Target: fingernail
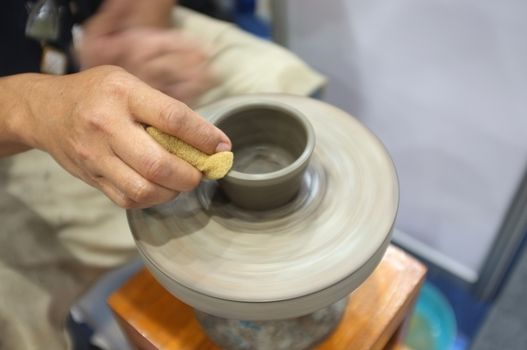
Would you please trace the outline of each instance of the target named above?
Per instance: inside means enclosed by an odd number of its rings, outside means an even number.
[[[217,152],[230,151],[231,149],[231,145],[229,143],[225,142],[222,142],[218,144],[215,151]]]

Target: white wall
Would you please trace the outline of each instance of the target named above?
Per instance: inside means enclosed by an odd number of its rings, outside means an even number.
[[[287,0],[286,33],[289,47],[330,78],[326,99],[356,116],[372,129],[384,142],[394,158],[400,176],[401,204],[397,227],[406,233],[398,233],[395,238],[426,251],[433,258],[447,263],[453,271],[468,280],[475,280],[527,163],[527,1],[521,0],[425,0],[326,0]]]

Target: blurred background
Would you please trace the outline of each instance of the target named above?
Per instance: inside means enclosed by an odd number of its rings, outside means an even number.
[[[328,85],[319,93],[319,97],[347,111],[365,123],[386,145],[397,167],[401,189],[401,200],[394,242],[426,262],[429,268],[428,286],[439,293],[432,295],[424,291],[416,312],[423,312],[427,322],[442,326],[443,333],[448,333],[449,324],[456,323],[456,341],[443,345],[436,339],[437,348],[518,349],[526,347],[527,307],[523,295],[527,282],[527,256],[524,251],[527,228],[527,55],[527,23],[524,18],[527,2],[518,0],[493,1],[401,0],[396,1],[314,0],[289,0],[227,1],[216,1],[218,8],[232,10],[230,19],[246,30],[287,47],[328,78]],[[441,303],[442,316],[426,315],[432,303]]]
[[[392,156],[399,175],[401,199],[393,242],[425,263],[429,271],[408,329],[407,346],[413,350],[504,349],[527,349],[527,301],[524,296],[527,285],[527,102],[527,1],[521,0],[430,0],[426,1],[410,0],[182,0],[180,4],[212,17],[231,22],[246,31],[287,48],[327,78],[327,83],[311,95],[337,106],[360,120],[378,136]],[[137,262],[107,279],[122,282],[142,265]],[[97,317],[108,312],[90,305],[84,308],[92,313],[96,323],[107,325]],[[107,326],[108,334],[119,333],[116,325]],[[97,291],[85,297],[97,299]]]

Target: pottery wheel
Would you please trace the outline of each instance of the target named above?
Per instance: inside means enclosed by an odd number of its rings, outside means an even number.
[[[130,210],[127,215],[139,250],[147,266],[164,286],[176,296],[199,310],[227,318],[262,320],[295,317],[320,309],[346,296],[361,284],[378,264],[389,242],[398,204],[398,185],[392,161],[378,139],[355,119],[341,110],[316,100],[292,96],[263,95],[231,98],[209,106],[199,112],[208,117],[234,104],[242,104],[257,99],[285,104],[304,113],[312,124],[316,134],[316,146],[299,194],[293,201],[280,208],[267,211],[248,211],[237,208],[223,195],[216,182],[204,182],[193,192],[182,194],[172,202],[144,210]]]

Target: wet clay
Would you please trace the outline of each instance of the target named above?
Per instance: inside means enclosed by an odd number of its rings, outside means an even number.
[[[202,172],[209,179],[215,180],[223,178],[229,171],[233,164],[233,152],[220,152],[210,155],[200,151],[192,146],[173,136],[165,133],[152,126],[148,126],[146,129],[147,133],[154,138],[157,142],[171,153],[184,160]]]

